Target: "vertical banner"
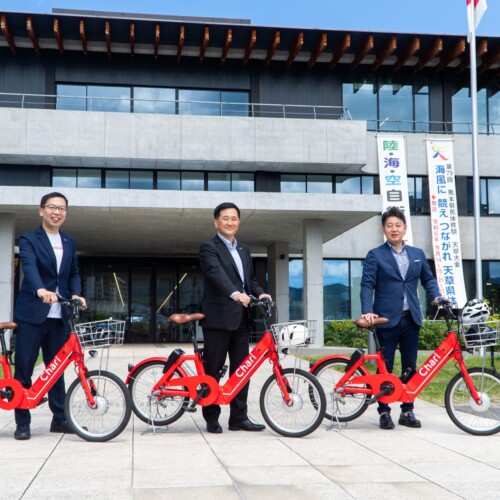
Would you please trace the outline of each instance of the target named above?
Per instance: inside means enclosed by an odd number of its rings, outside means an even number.
[[[377,137],[378,160],[379,166],[380,191],[383,198],[383,202],[382,213],[392,206],[396,206],[404,212],[407,223],[407,229],[404,241],[413,246],[413,241],[409,202],[406,159],[405,142],[405,138],[401,136],[391,136],[379,134]]]
[[[433,248],[437,279],[441,293],[459,308],[463,307],[467,301],[463,273],[458,216],[454,169],[453,146],[453,140],[436,140],[426,139],[431,219],[432,243]]]

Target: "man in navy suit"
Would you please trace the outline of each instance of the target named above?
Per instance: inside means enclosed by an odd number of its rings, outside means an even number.
[[[19,254],[24,276],[16,302],[14,313],[14,319],[18,324],[15,353],[15,377],[24,387],[29,388],[32,384],[31,379],[40,348],[46,365],[51,361],[66,341],[66,318],[57,299],[56,293],[62,296],[80,299],[85,309],[85,299],[80,297],[81,286],[74,239],[59,230],[66,219],[68,202],[65,196],[55,191],[42,197],[39,210],[42,223],[36,230],[22,234],[19,241]],[[48,393],[49,406],[54,416],[50,428],[51,432],[68,433],[72,432],[65,418],[64,408],[65,394],[64,376],[61,376]],[[15,409],[16,426],[15,439],[22,440],[31,439],[30,429],[31,417],[29,410]]]
[[[235,239],[240,223],[240,210],[234,203],[222,203],[214,209],[214,225],[218,232],[214,238],[201,244],[199,254],[201,269],[204,276],[204,290],[202,304],[202,312],[206,315],[202,323],[204,338],[204,350],[203,357],[207,374],[220,380],[220,371],[225,362],[227,353],[229,356],[229,374],[233,373],[249,353],[249,341],[250,321],[248,310],[251,295],[272,300],[270,295],[266,294],[255,279],[250,250]],[[265,426],[249,421],[247,413],[247,401],[249,382],[230,403],[229,430],[262,431]],[[203,406],[203,416],[207,423],[207,431],[211,433],[222,433],[222,428],[218,421],[221,412],[220,405]]]
[[[370,251],[364,260],[360,294],[363,316],[369,323],[379,316],[389,318],[389,323],[377,326],[377,333],[389,373],[393,370],[395,352],[398,345],[401,353],[402,375],[406,381],[415,373],[418,352],[419,332],[423,321],[417,291],[419,279],[425,289],[430,300],[434,300],[441,296],[437,282],[431,271],[424,253],[421,249],[405,244],[403,240],[406,230],[406,219],[404,214],[398,207],[390,207],[382,216],[382,231],[386,238],[386,243]],[[414,407],[413,403],[402,403],[399,424],[415,428],[422,427],[413,412]],[[380,428],[385,429],[395,428],[391,418],[389,405],[379,402]]]

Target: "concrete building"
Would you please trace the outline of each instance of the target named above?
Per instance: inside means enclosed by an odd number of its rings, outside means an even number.
[[[190,18],[54,9],[50,15],[0,11],[0,255],[0,315],[6,320],[12,317],[12,304],[20,273],[14,250],[19,235],[40,223],[37,208],[42,194],[59,190],[69,198],[70,208],[64,229],[77,239],[84,290],[92,311],[90,319],[112,316],[131,320],[126,340],[159,342],[182,340],[182,334],[170,326],[166,318],[173,312],[198,310],[203,287],[197,258],[199,243],[213,235],[213,208],[222,201],[234,201],[243,210],[239,238],[251,247],[258,278],[277,299],[280,322],[303,317],[322,321],[359,315],[359,281],[363,259],[369,249],[381,243],[379,224],[382,201],[379,192],[376,135],[389,132],[405,136],[414,242],[432,256],[425,138],[453,137],[465,279],[469,297],[475,296],[468,49],[464,36],[374,33],[254,26],[247,20]],[[481,198],[481,225],[485,294],[497,308],[499,304],[500,264],[499,253],[500,167],[500,39],[491,37],[478,40]],[[322,328],[318,328],[317,343],[323,343]]]

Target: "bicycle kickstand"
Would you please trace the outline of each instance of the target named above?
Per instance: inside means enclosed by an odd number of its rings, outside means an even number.
[[[158,428],[155,426],[154,419],[150,416],[152,416],[152,407],[153,409],[152,402],[153,398],[150,394],[150,396],[148,396],[149,404],[149,413],[150,417],[148,421],[146,430],[141,433],[141,435],[149,434],[156,435],[157,431],[159,433],[165,433],[169,431],[168,426],[156,429]]]
[[[341,433],[342,427],[347,427],[347,424],[342,425],[338,418],[337,413],[334,413],[333,410],[335,407],[335,395],[332,391],[330,395],[331,398],[332,416],[330,425],[329,425],[326,430],[328,431],[333,430],[335,430]],[[336,423],[338,428],[335,428],[335,421]]]

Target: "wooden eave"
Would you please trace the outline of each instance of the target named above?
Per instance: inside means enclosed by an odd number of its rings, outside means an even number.
[[[131,56],[134,57],[135,43],[135,23],[131,21],[129,30],[130,36],[130,44]]]
[[[85,29],[85,24],[83,19],[80,19],[79,26],[79,31],[80,37],[82,44],[82,49],[85,56],[89,55],[88,54],[87,43]]]
[[[274,34],[272,43],[268,49],[266,57],[264,63],[265,67],[269,65],[280,43],[280,31],[276,30]]]
[[[185,38],[185,29],[184,25],[181,25],[179,29],[179,37],[177,47],[177,64],[179,64],[182,56],[182,52],[184,44]]]
[[[391,35],[389,39],[386,43],[382,50],[378,54],[376,59],[372,66],[372,71],[377,71],[379,68],[386,60],[397,48],[397,42],[396,35]]]
[[[155,60],[158,56],[159,45],[160,39],[160,24],[158,23],[155,24],[154,43],[154,53],[153,53]]]
[[[311,69],[314,65],[321,54],[323,53],[327,46],[327,34],[323,32],[319,40],[312,53],[308,62],[307,69]]]
[[[107,19],[105,22],[105,36],[107,53],[109,60],[111,57],[111,40],[110,27],[110,23]]]
[[[434,71],[437,73],[441,71],[447,67],[451,63],[464,54],[466,47],[466,41],[464,37],[458,40],[441,58],[440,63],[435,67]]]
[[[232,29],[228,27],[226,34],[226,36],[222,50],[221,59],[221,66],[225,63],[229,49],[231,45],[232,41]]]
[[[249,59],[257,40],[257,36],[256,29],[252,29],[246,46],[245,53],[243,59],[243,63],[244,65],[248,64]]]
[[[404,64],[420,50],[420,36],[414,36],[410,43],[406,47],[404,51],[398,58],[393,68],[393,72],[397,72]]]
[[[359,50],[350,66],[350,70],[353,71],[357,68],[366,55],[370,53],[374,46],[374,36],[371,34],[367,36],[361,49]]]
[[[57,17],[54,17],[53,25],[53,29],[54,37],[56,41],[60,54],[63,55],[64,53],[64,49],[62,36],[60,32],[59,21]]]
[[[489,69],[495,64],[500,61],[500,47],[497,47],[494,51],[484,58],[482,62],[479,66],[477,70],[477,75],[481,74],[487,70]]]
[[[421,56],[417,64],[414,68],[414,73],[416,73],[426,66],[429,61],[435,57],[442,51],[443,47],[443,42],[441,37],[436,37],[434,42],[428,49],[426,53]]]
[[[203,36],[200,48],[199,59],[199,63],[203,62],[207,46],[208,46],[209,39],[210,37],[209,33],[209,29],[210,28],[206,27],[204,29]]]
[[[332,57],[329,63],[329,69],[333,69],[338,62],[345,53],[349,50],[351,43],[351,38],[350,34],[346,34],[343,39],[342,43],[336,51],[333,51]]]
[[[7,42],[11,52],[14,55],[16,55],[16,46],[14,40],[14,38],[9,28],[9,27],[6,16],[5,15],[1,15],[0,20],[0,27],[3,35]]]
[[[32,43],[34,49],[37,56],[40,55],[40,48],[37,35],[33,24],[32,17],[31,15],[28,15],[26,21],[26,27],[28,35]]]
[[[481,60],[484,55],[488,52],[488,42],[486,38],[483,38],[477,42],[476,47],[476,59]],[[455,68],[456,73],[458,74],[470,67],[470,55],[469,51],[467,51],[460,65]]]
[[[286,62],[286,67],[290,67],[290,66],[300,51],[303,45],[304,41],[304,37],[303,32],[300,32],[297,37],[293,47],[292,48],[289,53],[289,56]]]

